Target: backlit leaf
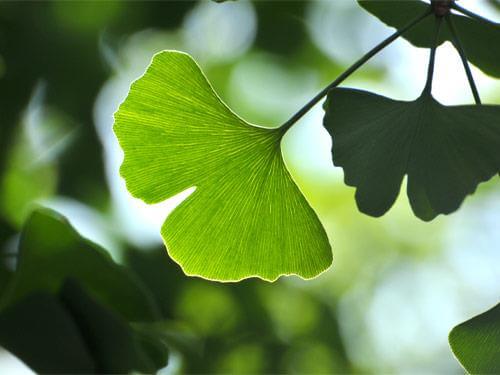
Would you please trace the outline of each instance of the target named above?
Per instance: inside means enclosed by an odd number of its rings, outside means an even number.
[[[125,154],[121,172],[132,195],[148,203],[157,203],[191,187],[197,188],[166,220],[161,232],[170,255],[188,274],[218,280],[233,281],[255,276],[272,281],[281,275],[296,274],[305,278],[314,277],[330,266],[332,258],[331,250],[323,227],[287,170],[281,154],[280,144],[284,131],[279,129],[267,129],[249,124],[237,116],[220,100],[195,62],[185,53],[166,51],[156,55],[146,73],[132,85],[129,95],[116,114],[114,130]]]
[[[500,304],[497,304],[495,307],[453,328],[449,336],[449,342],[453,352],[464,368],[471,374],[496,374],[500,373]]]
[[[450,15],[455,25],[468,60],[484,72],[495,77],[500,77],[500,24],[481,22],[475,19],[455,14]],[[419,0],[396,1],[392,0],[358,0],[359,4],[386,24],[400,30],[418,15],[423,14],[429,5]],[[402,36],[416,46],[430,48],[434,43],[434,20],[432,16],[427,18]],[[439,43],[453,40],[448,28],[442,28]]]
[[[448,214],[456,210],[468,194],[472,194],[479,183],[487,180],[500,171],[500,106],[482,105],[443,106],[431,96],[424,94],[416,100],[410,102],[394,100],[364,91],[349,89],[334,89],[329,93],[325,106],[324,125],[334,140],[332,149],[334,164],[344,169],[345,183],[356,188],[356,201],[361,211],[372,216],[381,216],[390,208],[398,196],[403,177],[408,175],[407,192],[414,214],[424,220],[431,220],[439,214]]]

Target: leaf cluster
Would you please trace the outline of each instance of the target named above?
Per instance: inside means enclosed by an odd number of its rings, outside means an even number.
[[[356,202],[361,212],[377,217],[386,213],[395,202],[405,175],[410,204],[416,216],[425,221],[456,211],[467,196],[474,193],[479,183],[489,180],[500,172],[500,105],[482,105],[468,62],[494,77],[500,77],[500,26],[456,5],[454,1],[425,3],[417,0],[403,2],[359,0],[360,5],[397,31],[354,64],[280,127],[268,129],[247,123],[231,111],[218,97],[194,60],[187,55],[176,51],[165,51],[156,55],[146,73],[132,85],[129,95],[116,114],[114,130],[125,155],[121,172],[132,195],[149,203],[156,203],[189,188],[196,189],[167,219],[161,231],[169,254],[189,274],[222,281],[234,281],[253,276],[273,281],[281,275],[295,274],[307,278],[320,274],[332,263],[329,242],[318,220],[289,173],[281,155],[281,140],[286,131],[326,95],[324,125],[332,138],[332,157],[334,164],[343,168],[346,184],[356,188]],[[405,102],[354,89],[336,87],[368,60],[400,36],[417,47],[430,49],[427,82],[417,100]],[[451,42],[460,54],[476,105],[445,106],[432,97],[432,87],[436,50],[445,41]],[[480,354],[488,357],[481,367],[476,364],[476,351],[462,346],[466,334],[462,328],[453,331],[450,337],[455,352],[468,370],[492,371],[491,360],[498,353],[487,350]],[[474,328],[471,340],[480,340],[481,334]],[[497,316],[491,324],[497,329],[499,324]],[[451,13],[452,7],[463,15]],[[496,334],[490,344],[496,346]]]
[[[499,76],[500,26],[460,8],[464,16],[436,10],[436,4],[413,0],[404,2],[384,1],[359,1],[360,5],[397,30],[349,68],[280,127],[270,129],[247,123],[236,115],[221,101],[193,59],[180,51],[165,51],[156,55],[146,73],[133,84],[127,97],[115,115],[114,130],[125,155],[121,173],[132,195],[148,203],[157,203],[189,188],[196,189],[167,219],[162,229],[162,236],[170,256],[189,274],[222,281],[234,281],[253,276],[273,281],[281,275],[295,274],[307,279],[322,273],[331,263],[330,245],[322,226],[288,171],[281,153],[281,141],[286,131],[326,95],[324,125],[332,137],[332,157],[334,164],[343,168],[346,184],[356,188],[356,202],[361,212],[377,217],[386,213],[397,199],[404,177],[408,180],[407,194],[415,215],[426,222],[441,214],[450,214],[459,208],[466,196],[474,193],[479,183],[490,179],[500,172],[500,105],[482,105],[469,66],[469,61],[493,76]],[[337,87],[367,61],[399,37],[404,37],[418,47],[428,48],[430,52],[427,81],[420,96],[415,101],[405,102],[358,90]],[[445,106],[433,99],[431,90],[437,48],[446,40],[452,41],[461,56],[477,105]],[[444,5],[455,6],[453,1]]]
[[[63,217],[48,209],[39,209],[32,214],[26,222],[21,235],[15,272],[9,279],[0,300],[0,344],[21,359],[36,372],[45,373],[124,373],[135,371],[150,373],[166,366],[168,348],[158,329],[156,335],[146,335],[131,324],[138,322],[148,323],[159,319],[158,308],[148,289],[130,270],[116,264],[104,250],[80,236]]]

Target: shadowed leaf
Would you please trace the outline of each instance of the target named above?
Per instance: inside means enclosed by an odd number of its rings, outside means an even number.
[[[408,174],[407,192],[414,214],[423,220],[431,220],[439,214],[448,214],[458,209],[466,195],[473,193],[479,183],[488,180],[500,171],[500,106],[484,105],[443,106],[429,95],[423,95],[413,102],[398,101],[364,91],[349,89],[334,89],[329,93],[325,106],[324,126],[333,138],[333,162],[344,169],[345,183],[356,188],[356,201],[361,211],[372,216],[381,216],[390,208],[398,196],[403,177]]]
[[[69,279],[64,282],[60,291],[56,295],[41,291],[34,292],[0,312],[0,345],[13,353],[34,370],[41,373],[128,373],[135,370],[145,373],[152,373],[166,365],[168,356],[166,344],[159,338],[152,336],[145,339],[142,333],[134,329],[117,314],[92,299],[76,281]]]
[[[17,269],[8,286],[1,303],[3,307],[16,301],[36,290],[55,292],[59,289],[66,278],[71,277],[79,281],[97,300],[114,309],[124,317],[131,320],[153,320],[158,314],[157,309],[149,292],[137,278],[129,271],[113,262],[108,253],[93,243],[81,237],[62,216],[53,211],[46,209],[39,209],[28,218],[23,229],[20,240]]]
[[[157,353],[158,345],[154,346],[153,356],[148,356],[151,352],[151,345],[146,346],[142,339],[122,318],[92,299],[81,287],[78,283],[70,279],[63,284],[60,293],[60,297],[64,305],[73,317],[95,360],[97,373],[127,373],[134,369],[146,373],[152,373],[159,368],[166,366],[168,354],[164,346],[161,357]]]
[[[36,292],[23,299],[0,313],[0,345],[14,354],[34,370],[40,373],[95,373],[95,363],[77,326],[72,317],[60,302],[57,297],[45,292]]]
[[[453,352],[461,364],[469,373],[476,374],[500,374],[500,303],[491,309],[453,328],[449,336],[449,342]]]

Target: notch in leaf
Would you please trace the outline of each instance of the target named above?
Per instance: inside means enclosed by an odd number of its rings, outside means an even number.
[[[254,276],[273,281],[281,275],[296,274],[305,278],[314,277],[329,267],[332,260],[331,249],[325,232],[316,215],[294,182],[286,167],[281,154],[280,143],[285,131],[281,129],[267,129],[249,124],[233,113],[216,94],[194,60],[186,54],[174,51],[165,51],[156,55],[146,73],[132,85],[128,96],[115,115],[114,130],[125,155],[121,173],[131,194],[147,203],[156,203],[194,186],[196,190],[167,218],[162,229],[162,235],[169,254],[188,274],[221,281],[234,281]]]

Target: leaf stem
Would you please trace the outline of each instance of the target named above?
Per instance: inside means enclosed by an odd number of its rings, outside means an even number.
[[[432,86],[434,73],[436,51],[438,46],[439,38],[440,31],[442,23],[442,17],[436,17],[436,24],[435,37],[433,45],[430,50],[430,54],[428,68],[427,78],[423,93],[424,94],[430,95],[432,90]]]
[[[454,1],[451,5],[452,8],[465,15],[469,17],[477,20],[481,22],[483,22],[494,25],[498,25],[496,23],[490,20],[467,9],[462,7],[455,2]]]
[[[280,127],[281,128],[286,131],[300,119],[332,89],[340,84],[370,59],[410,29],[419,23],[433,12],[430,6],[427,11],[414,19],[404,27],[394,33],[376,46],[341,74],[332,82],[322,90]]]
[[[458,34],[453,22],[452,17],[446,16],[447,25],[451,33],[453,41],[453,45],[458,52],[462,61],[472,93],[476,104],[480,105],[481,101],[478,90],[475,83],[463,46],[461,42]]]

